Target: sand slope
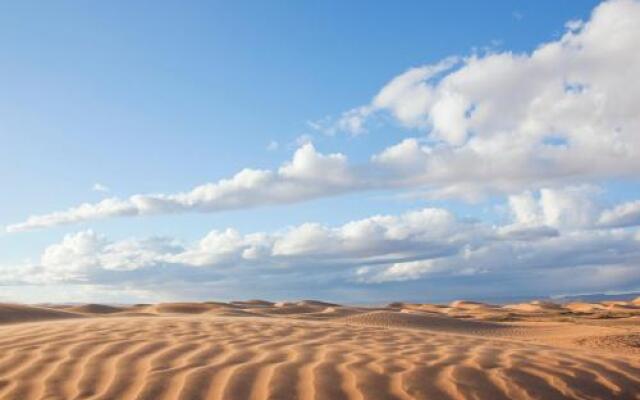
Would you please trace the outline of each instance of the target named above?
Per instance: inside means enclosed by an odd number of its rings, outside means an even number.
[[[631,351],[640,347],[640,325],[635,317],[620,319],[587,319],[571,322],[532,322],[500,323],[483,321],[479,318],[456,319],[446,315],[448,307],[441,307],[441,315],[405,307],[373,309],[344,307],[312,302],[270,304],[254,302],[228,304],[215,303],[182,303],[141,307],[154,314],[135,316],[113,312],[83,318],[0,325],[0,399],[374,399],[640,399],[640,357]],[[89,307],[94,311],[111,309]]]

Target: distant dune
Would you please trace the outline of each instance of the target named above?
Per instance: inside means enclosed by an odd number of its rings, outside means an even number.
[[[49,320],[59,319],[78,318],[82,317],[81,314],[59,309],[13,304],[4,304],[0,303],[0,324],[7,323],[12,323]]]
[[[522,303],[503,306],[460,300],[447,305],[396,303],[376,308],[352,307],[312,300],[274,303],[260,300],[231,302],[167,303],[121,307],[93,304],[70,306],[61,308],[0,304],[0,399],[266,399],[640,399],[640,301],[575,302],[562,305],[545,302]]]
[[[87,305],[73,306],[65,309],[65,310],[74,312],[78,313],[95,314],[108,314],[122,312],[128,310],[124,308],[98,304],[85,304]]]

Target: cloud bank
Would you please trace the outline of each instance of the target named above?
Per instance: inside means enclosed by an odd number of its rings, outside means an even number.
[[[63,240],[44,249],[38,262],[2,269],[0,285],[92,285],[104,291],[106,287],[134,287],[145,292],[160,287],[180,297],[180,291],[207,290],[208,285],[224,285],[227,289],[262,290],[276,282],[279,289],[312,287],[320,294],[343,287],[355,291],[398,283],[414,282],[426,288],[448,280],[452,282],[472,277],[477,282],[488,282],[474,286],[477,295],[488,296],[500,289],[500,282],[509,282],[509,292],[537,285],[540,294],[551,294],[561,286],[563,290],[605,290],[622,285],[640,285],[640,235],[637,228],[640,221],[628,218],[637,208],[635,201],[603,209],[594,199],[596,189],[591,187],[570,187],[562,189],[544,189],[536,193],[526,192],[510,197],[508,203],[510,220],[498,226],[461,218],[442,208],[426,208],[397,215],[378,215],[332,227],[316,223],[307,223],[270,233],[262,232],[243,234],[234,229],[213,230],[196,242],[186,244],[174,238],[158,237],[114,241],[91,230],[66,235]]]

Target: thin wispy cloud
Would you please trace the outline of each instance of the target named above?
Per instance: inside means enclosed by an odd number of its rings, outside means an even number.
[[[92,187],[92,191],[103,193],[107,193],[110,192],[110,188],[100,183],[95,183]]]

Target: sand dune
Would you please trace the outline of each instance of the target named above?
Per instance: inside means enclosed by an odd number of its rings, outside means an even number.
[[[532,301],[534,302],[527,303],[513,304],[504,306],[504,308],[521,311],[528,312],[561,312],[566,311],[565,308],[558,304],[548,302],[536,301]]]
[[[339,320],[350,324],[356,324],[378,326],[382,326],[392,328],[405,328],[424,329],[432,331],[441,331],[453,333],[474,333],[485,330],[496,330],[506,328],[506,326],[496,323],[462,319],[457,319],[445,316],[439,316],[433,315],[383,311],[374,311],[367,313],[362,313]]]
[[[0,324],[5,323],[11,323],[35,321],[58,319],[77,318],[82,317],[82,315],[73,312],[50,308],[30,306],[14,304],[4,304],[0,303]]]
[[[87,304],[85,305],[75,306],[67,308],[65,310],[74,312],[78,313],[97,314],[104,314],[119,313],[127,310],[124,308],[98,304]]]
[[[161,303],[159,304],[147,307],[144,310],[148,312],[161,313],[159,314],[166,313],[191,314],[198,314],[207,312],[211,310],[216,309],[221,306],[217,304],[205,303]]]
[[[640,321],[638,317],[589,318],[589,312],[602,313],[598,306],[572,311],[572,306],[531,304],[535,311],[515,309],[523,315],[548,313],[553,320],[560,309],[572,321],[542,321],[492,322],[484,320],[487,315],[508,315],[514,308],[465,303],[438,306],[399,304],[383,308],[348,307],[313,301],[284,303],[246,302],[168,303],[127,308],[91,305],[62,310],[15,305],[1,305],[0,314],[0,399],[374,399],[640,399]],[[449,312],[462,309],[474,310],[475,314],[453,319]]]
[[[607,307],[601,304],[587,303],[576,302],[574,303],[569,303],[564,307],[573,312],[584,313],[593,313],[601,310],[605,310]]]

